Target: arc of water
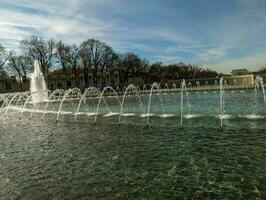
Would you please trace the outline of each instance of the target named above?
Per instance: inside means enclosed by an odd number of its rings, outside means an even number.
[[[225,112],[224,107],[224,80],[222,76],[220,79],[220,124],[221,128],[223,127],[223,123],[224,113]]]
[[[153,83],[151,87],[150,93],[149,96],[149,100],[147,114],[147,118],[146,122],[147,126],[149,124],[150,110],[151,99],[153,92],[154,89],[157,89],[159,92],[161,104],[162,104],[163,114],[165,114],[164,106],[163,105],[163,101],[160,89],[160,85],[157,83]]]
[[[25,102],[21,111],[19,119],[21,119],[23,115],[23,114],[25,111],[25,109],[28,103],[29,103],[32,96],[30,95],[29,95]]]
[[[81,93],[79,89],[77,88],[72,88],[74,89],[69,89],[65,92],[63,97],[59,106],[58,113],[57,111],[56,123],[59,119],[59,117],[61,112],[62,106],[64,102],[68,95],[69,96],[71,93],[78,92],[79,95]]]
[[[174,91],[176,91],[176,85],[177,84],[173,83],[173,87],[172,85]]]
[[[37,102],[33,102],[33,108],[31,109],[31,113],[29,118],[31,121],[33,114],[33,113],[35,109],[38,104]]]
[[[254,116],[257,112],[258,102],[258,92],[260,85],[260,81],[261,81],[259,76],[257,76],[255,80],[254,91],[254,103],[253,110],[253,114]]]
[[[16,108],[18,106],[20,102],[23,98],[23,97],[27,97],[27,95],[31,94],[29,93],[31,92],[28,91],[24,92],[21,96],[20,94],[19,98],[16,103],[15,106]],[[12,118],[14,116],[15,110],[12,114]]]
[[[264,101],[264,102],[266,108],[266,97],[265,93],[264,82],[262,77],[260,77],[260,84],[262,89]]]
[[[186,100],[188,109],[188,113],[186,114],[190,115],[191,111],[191,107],[189,95],[189,90],[185,82],[185,88],[184,86],[186,96]]]
[[[135,91],[138,97],[141,109],[141,112],[143,112],[143,104],[141,100],[140,93],[140,92],[134,85],[130,84],[126,89],[124,93],[121,106],[120,110],[119,119],[119,123],[121,123],[121,119],[123,112],[123,108],[126,95],[129,90],[132,89]]]
[[[101,101],[104,97],[103,96],[106,90],[109,89],[114,93],[116,98],[118,101],[121,107],[121,102],[116,91],[110,86],[108,86],[104,88],[101,94],[98,102],[97,107],[95,118],[95,123],[97,122],[98,112],[99,112],[99,108]],[[110,113],[110,110],[109,111]]]
[[[56,122],[58,121],[59,117],[62,107],[63,103],[68,95],[69,95],[72,89],[67,89],[69,90],[66,90],[62,99],[60,103],[59,108],[57,113]]]
[[[33,101],[34,104],[34,106],[33,105],[32,111],[30,115],[30,119],[32,119],[33,113],[35,109],[39,102]],[[48,98],[46,96],[45,101],[47,101],[47,104],[46,105],[49,103],[50,97],[51,95]],[[43,112],[43,117],[44,117],[45,112]],[[45,108],[45,111],[46,111],[46,108]],[[45,106],[45,107],[47,107]],[[48,93],[47,93],[48,94]]]
[[[186,83],[184,79],[183,80],[181,83],[181,89],[182,87],[181,94],[181,98],[180,107],[181,105],[180,114],[180,124],[182,128],[183,125],[183,101],[184,97],[183,99],[184,94],[183,96],[184,92],[184,88],[186,87]]]
[[[167,83],[166,82],[165,87],[166,91],[169,92],[169,88]]]
[[[22,110],[21,111],[20,117],[19,118],[21,119],[23,115],[23,114],[25,111],[25,109],[27,105],[30,101],[31,100],[33,100],[32,97],[33,92],[32,91],[30,96],[29,94],[29,96],[25,102],[25,103]],[[33,102],[34,104],[33,109],[29,111],[31,112],[30,119],[32,118],[32,114],[34,113],[32,113],[36,106],[38,102],[39,101],[35,101]]]
[[[77,116],[78,113],[82,102],[85,98],[87,94],[91,93],[89,92],[94,92],[94,91],[98,94],[96,95],[100,95],[101,94],[98,88],[92,86],[92,87],[87,88],[83,94],[80,100],[75,113],[74,122],[76,122]],[[104,101],[104,103],[106,104],[107,108],[108,106],[105,100]],[[108,109],[109,111],[109,108]]]
[[[51,95],[50,95],[46,104],[44,110],[42,118],[43,121],[45,119],[45,115],[49,104],[53,98],[54,98],[55,94],[59,94],[59,96],[63,96],[65,92],[63,89],[56,89],[58,90],[54,90]]]
[[[3,101],[4,102],[7,96],[11,94],[9,93],[5,93],[7,94],[1,94],[0,97],[0,101]],[[1,106],[2,108],[2,105]]]
[[[12,96],[16,94],[12,93],[11,94],[10,93],[4,101],[1,107],[2,110],[7,103],[8,105],[8,101],[10,100],[10,96],[12,99]]]
[[[204,93],[207,93],[208,89],[208,81],[205,81],[205,89]]]
[[[14,100],[16,98],[23,93],[14,93],[13,97],[11,99],[8,104],[6,108],[5,115],[7,115],[9,108],[11,104]]]

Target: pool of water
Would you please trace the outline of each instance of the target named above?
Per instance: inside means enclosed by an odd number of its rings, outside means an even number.
[[[184,119],[184,126],[180,128],[180,94],[170,94],[164,95],[164,108],[156,95],[152,101],[151,110],[154,115],[150,118],[149,126],[146,126],[146,118],[141,117],[141,111],[136,112],[136,107],[140,105],[134,96],[128,97],[125,106],[125,112],[129,114],[124,116],[119,126],[117,115],[106,116],[106,107],[102,105],[100,115],[95,125],[93,116],[79,115],[76,123],[73,123],[73,114],[62,114],[56,124],[54,113],[48,113],[42,121],[43,113],[34,113],[30,118],[31,112],[25,112],[19,121],[20,112],[13,109],[1,111],[0,136],[0,199],[266,199],[266,140],[265,109],[263,100],[259,98],[255,114],[263,117],[252,119],[246,116],[253,113],[254,107],[254,97],[252,91],[244,93],[235,93],[227,92],[225,98],[226,102],[225,109],[230,118],[224,120],[225,127],[220,129],[219,110],[219,95],[213,93],[203,94],[194,93],[190,95],[191,113],[196,117]],[[112,97],[106,100],[112,113],[119,112],[120,108]],[[82,105],[81,112],[95,109],[95,98]],[[77,101],[68,101],[63,106],[63,111],[75,110]],[[58,109],[58,101],[50,105],[48,110],[52,111]],[[143,96],[144,109],[147,109],[147,97]],[[184,115],[187,111],[186,102],[184,104]],[[160,116],[164,112],[173,116]],[[40,103],[39,109],[44,106]]]
[[[19,119],[20,118],[37,120],[62,121],[90,123],[100,122],[115,123],[129,124],[152,125],[181,126],[181,94],[177,92],[173,93],[155,93],[151,96],[150,107],[149,104],[149,95],[147,94],[126,96],[124,100],[123,106],[121,106],[123,97],[105,96],[101,99],[98,97],[86,97],[80,102],[80,98],[76,99],[66,99],[61,103],[62,99],[53,100],[48,103],[41,103],[35,104],[27,103],[25,106],[25,100],[17,102],[15,98],[8,106],[4,106],[0,112],[7,118]],[[224,95],[224,105],[223,126],[230,127],[255,127],[266,128],[264,121],[266,118],[266,103],[261,92],[257,96],[255,101],[255,95],[253,90],[233,91],[227,90]],[[188,96],[184,94],[182,118],[182,126],[190,126],[199,127],[205,126],[212,127],[220,127],[220,116],[221,112],[220,105],[220,94],[216,91],[210,91],[206,92],[190,92]]]

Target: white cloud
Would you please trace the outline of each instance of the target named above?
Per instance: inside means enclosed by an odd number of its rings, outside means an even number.
[[[180,62],[180,58],[176,56],[170,56],[164,55],[166,56],[160,56],[156,57],[158,58],[158,61],[160,61],[166,64],[175,63]]]
[[[211,60],[212,59],[219,59],[225,56],[226,55],[226,51],[218,48],[219,49],[209,49],[203,52],[197,54],[200,60],[207,62]]]
[[[205,7],[198,8],[193,2],[195,1],[187,2],[183,5],[179,5],[180,1],[175,5],[181,9],[179,14],[171,13],[169,20],[163,23],[160,19],[161,17],[158,11],[162,11],[166,15],[175,8],[167,8],[167,2],[163,2],[151,0],[140,1],[110,0],[59,0],[55,1],[49,0],[36,1],[28,0],[10,0],[8,1],[0,0],[1,5],[0,10],[1,15],[0,22],[0,43],[5,46],[11,49],[17,49],[20,40],[32,34],[41,36],[45,38],[63,39],[66,43],[78,43],[88,38],[95,38],[103,41],[114,47],[114,49],[122,52],[129,51],[137,51],[149,56],[149,59],[157,58],[161,60],[165,63],[170,63],[182,61],[185,62],[202,63],[210,66],[214,66],[216,70],[224,72],[229,70],[234,67],[253,66],[263,65],[265,61],[259,52],[266,52],[266,40],[265,36],[266,26],[265,4],[261,1],[235,0],[236,7],[233,12],[227,11],[220,16],[210,16],[206,22],[202,20],[202,24],[197,23],[196,17],[208,16],[209,12],[213,14],[211,10],[197,10]],[[156,10],[150,13],[156,23],[151,23],[144,17],[142,22],[141,14]],[[183,10],[189,7],[193,7],[193,11],[186,16]],[[248,56],[240,58],[242,54]],[[186,23],[191,21],[191,25]],[[231,57],[238,57],[234,59]]]

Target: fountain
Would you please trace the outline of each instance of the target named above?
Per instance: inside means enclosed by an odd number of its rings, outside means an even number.
[[[199,93],[200,87],[200,82],[198,81],[196,81],[196,87],[198,91],[195,93]]]
[[[169,87],[166,96],[162,95],[161,85],[157,83],[152,84],[150,89],[145,88],[147,93],[141,93],[139,86],[129,85],[125,88],[123,93],[110,86],[105,87],[102,91],[95,87],[89,87],[82,93],[80,89],[76,88],[72,88],[67,90],[57,89],[53,91],[47,91],[42,73],[41,74],[38,62],[35,62],[35,70],[32,76],[31,91],[4,94],[0,94],[1,110],[4,118],[25,119],[33,119],[38,116],[43,120],[63,121],[67,119],[76,122],[87,119],[91,122],[106,121],[108,117],[116,123],[141,122],[143,125],[141,118],[145,118],[147,125],[151,124],[157,120],[161,123],[166,123],[175,121],[179,121],[178,125],[183,126],[185,120],[192,120],[192,118],[214,117],[219,119],[220,127],[224,127],[224,120],[240,117],[253,120],[265,118],[266,99],[263,80],[260,76],[256,76],[254,91],[253,93],[247,92],[246,94],[230,95],[226,96],[227,112],[225,115],[225,98],[226,80],[221,77],[219,85],[217,80],[214,82],[215,86],[220,88],[219,96],[208,93],[201,95],[195,95],[194,90],[197,92],[200,88],[200,84],[197,80],[195,89],[190,86],[193,84],[182,79],[180,88],[176,88],[175,83],[171,89]],[[158,120],[161,118],[173,118],[176,120]],[[252,106],[247,106],[251,98],[252,100]],[[261,106],[262,99],[260,94],[263,94],[263,106]],[[191,114],[191,106],[193,106],[193,114]],[[153,120],[150,122],[151,116]],[[231,109],[236,107],[238,109]],[[238,102],[237,106],[235,102]]]
[[[164,95],[167,95],[167,91],[168,93],[170,91],[167,83],[165,85],[165,90]]]
[[[214,81],[214,87],[213,85],[214,89],[213,93],[217,93],[218,90],[219,92],[219,85],[217,80]]]
[[[200,82],[198,81],[196,81],[196,87],[199,88],[200,88]]]
[[[143,104],[140,96],[140,92],[135,86],[131,84],[132,85],[129,85],[126,89],[125,93],[124,93],[121,105],[119,117],[119,123],[121,123],[121,119],[123,115],[128,116],[133,116],[136,114],[132,113],[128,113],[124,114],[123,112],[125,100],[127,93],[131,90],[136,93],[137,98],[138,97],[140,108],[140,113],[143,113]]]
[[[192,90],[192,83],[190,82],[188,82],[188,89]]]
[[[206,94],[208,89],[209,83],[208,85],[208,81],[205,81],[205,89],[204,93]]]
[[[38,103],[46,101],[48,101],[48,92],[45,80],[42,72],[41,71],[39,62],[36,60],[35,59],[34,66],[34,71],[31,77],[30,89],[31,91],[32,103]]]
[[[247,80],[246,77],[243,81],[243,88],[244,86],[247,90],[248,88]]]
[[[164,105],[161,93],[160,86],[158,83],[153,83],[152,87],[151,85],[151,89],[150,91],[148,105],[147,114],[143,114],[142,117],[146,117],[146,122],[148,126],[149,122],[149,117],[153,115],[150,113],[150,109],[152,96],[154,90],[156,90],[159,92],[157,93],[160,97],[160,100],[163,111],[163,115],[165,115]]]
[[[248,115],[248,118],[254,119],[259,118],[263,118],[262,116],[258,115],[257,110],[258,112],[258,102],[259,92],[260,88],[261,88],[263,96],[265,108],[266,106],[266,100],[264,86],[263,82],[263,78],[259,76],[257,76],[255,80],[254,87],[254,100],[253,111],[251,115]]]
[[[186,87],[186,83],[184,79],[183,80],[181,84],[182,91],[181,94],[181,98],[180,105],[181,103],[180,108],[181,108],[180,111],[180,124],[182,128],[183,125],[183,98],[184,100],[183,95],[184,97],[183,93],[184,95],[184,90]]]
[[[102,98],[105,102],[104,98],[104,95],[105,91],[110,90],[115,94],[115,97],[119,103],[120,107],[122,106],[121,102],[119,98],[119,96],[115,90],[110,86],[108,86],[104,88],[100,95],[99,100],[97,105],[96,114],[94,120],[95,124],[97,122],[97,118],[99,114],[99,109],[101,102]],[[106,107],[108,111],[108,113],[103,116],[109,117],[108,116],[120,115],[119,114],[121,113],[111,112],[108,106],[107,104]],[[126,91],[126,88],[125,89]]]
[[[263,78],[258,76],[258,80],[260,84],[262,91],[265,105],[266,108],[266,98],[265,94],[264,83]]]
[[[173,83],[172,88],[175,92],[177,88],[175,83]]]
[[[237,90],[238,90],[237,80],[235,78],[234,80],[234,89]]]
[[[224,100],[224,81],[223,76],[220,80],[220,125],[222,129],[223,125],[223,122],[225,110],[224,105],[225,105]]]
[[[101,197],[107,199],[115,195],[121,199],[152,198],[165,199],[170,196],[176,199],[199,197],[205,198],[222,199],[226,197],[236,199],[241,195],[242,199],[262,199],[264,194],[264,182],[263,175],[265,168],[265,156],[266,105],[263,78],[258,76],[255,82],[254,90],[243,93],[238,92],[233,94],[225,90],[225,79],[221,78],[219,83],[220,93],[195,94],[198,88],[189,89],[189,81],[181,80],[181,88],[170,89],[166,96],[161,95],[160,84],[156,82],[149,87],[145,94],[140,94],[138,86],[128,85],[123,93],[121,88],[119,94],[115,87],[107,86],[101,90],[92,86],[86,88],[83,92],[76,88],[62,90],[46,91],[49,96],[48,101],[33,103],[30,91],[4,94],[0,94],[0,110],[1,128],[0,141],[1,179],[2,183],[0,193],[3,198],[27,199],[32,194],[38,199],[58,197],[76,199],[87,194],[93,199]],[[74,180],[75,190],[67,191],[70,187],[68,181],[63,180]],[[175,188],[178,179],[178,191],[188,192],[188,196],[183,192],[178,196]],[[143,188],[146,190],[135,193],[136,188]],[[43,188],[54,188],[47,192]],[[134,170],[141,173],[130,173]],[[246,116],[253,113],[254,117]],[[41,191],[39,196],[35,191]],[[114,192],[109,189],[116,188]]]

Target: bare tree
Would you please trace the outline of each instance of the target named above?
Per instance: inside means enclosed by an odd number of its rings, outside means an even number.
[[[97,75],[101,61],[102,51],[103,53],[103,47],[101,42],[97,40],[93,39],[88,39],[81,44],[81,59],[84,67],[93,71],[94,76],[94,80],[95,84],[97,82],[96,77],[97,79]]]
[[[32,65],[34,61],[34,60],[38,60],[40,62],[41,68],[42,71],[45,77],[47,77],[47,75],[51,68],[55,60],[54,57],[54,50],[56,46],[56,45],[55,41],[51,39],[47,41],[43,40],[43,39],[36,36],[30,36],[20,42],[20,48],[25,56],[29,57],[31,60]]]
[[[70,49],[70,47],[69,46],[64,44],[62,40],[60,40],[60,41],[56,43],[56,47],[57,51],[56,52],[56,56],[57,56],[63,70],[64,75],[67,77],[67,72],[68,60]]]
[[[73,70],[75,82],[75,86],[77,86],[78,82],[77,84],[77,70],[79,58],[80,48],[78,46],[74,45],[67,47],[69,49],[67,54],[66,57],[67,62],[68,62],[72,69]]]
[[[0,69],[2,69],[8,60],[9,56],[8,50],[7,52],[6,50],[0,43]]]
[[[143,72],[146,67],[148,67],[148,61],[144,59],[142,59],[137,55],[133,53],[129,52],[131,53],[121,54],[119,57],[118,68],[122,77],[123,82],[124,81],[128,81],[128,79],[130,76],[134,76],[138,75]]]
[[[114,66],[115,61],[118,57],[111,47],[102,42],[99,41],[94,39],[89,39],[85,41],[80,45],[80,57],[81,63],[85,71],[92,70],[95,78],[97,77],[97,73],[100,72],[102,75],[104,71],[107,71]],[[96,79],[93,81],[97,82],[97,80]]]
[[[100,70],[102,74],[104,71],[108,71],[112,69],[113,68],[114,68],[115,61],[118,57],[116,53],[114,52],[112,48],[106,45],[104,45],[104,51],[101,53],[103,54],[101,59]]]
[[[22,87],[22,77],[23,75],[26,79],[27,78],[27,74],[32,70],[32,66],[30,62],[30,59],[24,56],[17,56],[15,52],[13,51],[11,51],[10,54],[7,64],[7,69],[9,72],[17,77],[18,77],[20,88]]]
[[[26,78],[28,78],[28,73],[32,72],[33,70],[33,65],[31,63],[30,58],[22,55],[18,56],[18,62],[21,68],[23,76]]]
[[[91,53],[92,55],[92,50],[93,44],[92,46],[90,40],[88,40],[83,42],[82,42],[80,46],[80,63],[84,70],[84,73],[85,83],[88,84],[88,72],[93,69],[93,64]]]
[[[10,51],[10,56],[8,61],[9,61],[7,65],[7,68],[10,73],[18,77],[20,81],[22,76],[22,71],[19,65],[18,57],[14,51],[12,51],[11,53]]]

